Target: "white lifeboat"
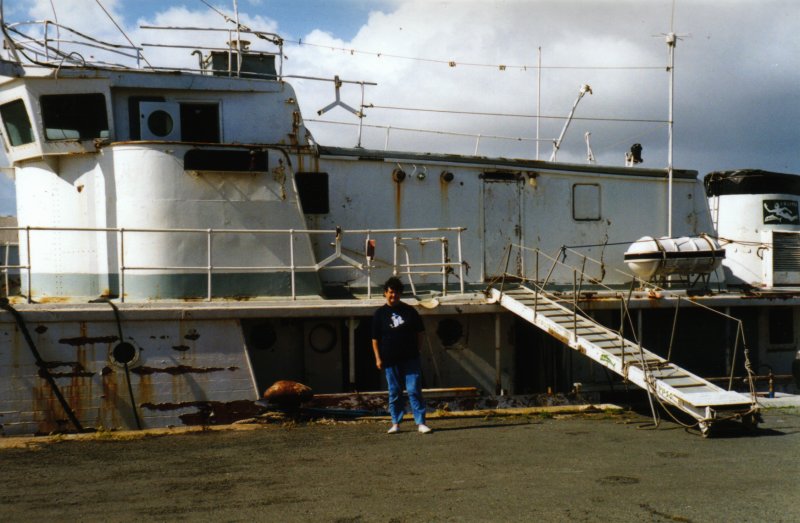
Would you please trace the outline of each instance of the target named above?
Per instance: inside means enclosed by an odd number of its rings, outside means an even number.
[[[716,241],[706,236],[670,238],[666,237],[656,238],[645,236],[633,243],[624,254],[624,260],[630,269],[640,278],[644,280],[650,280],[656,276],[683,275],[681,276],[709,274],[718,268],[725,257],[725,252]]]

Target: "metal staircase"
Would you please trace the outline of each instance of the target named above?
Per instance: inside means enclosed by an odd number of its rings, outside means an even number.
[[[489,289],[489,295],[502,306],[576,350],[655,396],[661,403],[674,406],[694,418],[702,434],[707,437],[711,426],[716,421],[728,418],[740,418],[745,424],[756,425],[758,418],[757,403],[746,395],[725,390],[624,338],[620,334],[597,323],[579,311],[576,306],[566,307],[541,292],[523,286],[502,291],[493,287]]]

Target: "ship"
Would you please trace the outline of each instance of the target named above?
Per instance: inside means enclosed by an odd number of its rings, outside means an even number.
[[[18,224],[2,228],[17,238],[15,254],[4,256],[5,293],[0,314],[0,424],[4,435],[228,423],[256,415],[263,392],[281,379],[302,382],[319,395],[360,394],[385,388],[371,356],[370,324],[373,311],[383,303],[381,284],[392,275],[406,282],[405,301],[419,308],[426,330],[421,355],[427,387],[446,390],[465,387],[493,399],[533,395],[572,397],[629,387],[641,389],[655,409],[664,409],[705,435],[723,419],[756,426],[763,395],[798,392],[791,374],[798,330],[800,267],[799,185],[793,175],[750,170],[710,173],[700,180],[698,171],[641,167],[635,146],[621,166],[320,145],[314,139],[283,69],[282,37],[238,25],[226,47],[185,50],[199,57],[197,69],[142,67],[139,47],[100,42],[52,22],[29,24],[2,22],[6,56],[0,61],[0,131],[15,180]],[[92,55],[134,59],[135,66],[90,60],[47,36],[56,28],[90,48]],[[244,36],[272,44],[275,51],[251,51]]]

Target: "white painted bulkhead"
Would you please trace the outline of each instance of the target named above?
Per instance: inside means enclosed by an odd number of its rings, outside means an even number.
[[[368,224],[371,229],[430,227],[466,227],[462,240],[463,258],[470,268],[466,279],[471,283],[480,283],[498,267],[486,267],[502,259],[509,238],[518,238],[516,243],[528,249],[537,248],[553,256],[565,245],[612,268],[624,268],[623,255],[629,244],[645,234],[666,233],[666,172],[635,169],[597,169],[589,172],[584,166],[558,167],[542,162],[485,162],[480,158],[462,158],[450,161],[428,159],[430,155],[394,157],[391,152],[348,153],[354,157],[344,157],[339,150],[320,156],[319,170],[329,174],[330,213],[308,215],[309,228],[330,228],[352,224]],[[692,236],[713,231],[706,200],[694,176],[688,174],[674,180],[674,233],[680,235]],[[521,270],[528,279],[535,276],[535,257],[530,250],[524,250],[516,266],[512,263],[508,272]],[[631,279],[615,271],[596,267],[597,277],[610,284],[626,283]],[[585,199],[575,199],[576,187],[591,186],[596,199],[588,211],[578,207]],[[505,220],[513,230],[510,215],[519,223],[519,231],[507,231],[504,237],[494,229],[490,239],[485,236],[487,224],[495,229]],[[412,262],[438,258],[431,248],[415,246],[411,251]],[[497,203],[491,195],[499,190],[519,196],[519,209],[514,209],[516,202]],[[378,260],[392,260],[391,241],[378,245]],[[572,272],[555,271],[557,283],[572,284]],[[538,275],[543,279],[551,262],[542,258]],[[394,181],[393,174],[399,168],[407,174],[401,183]],[[361,275],[354,271],[347,277],[363,282]],[[363,245],[348,245],[354,252],[363,252]],[[374,278],[382,281],[389,273],[375,273]],[[452,173],[452,182],[443,181],[443,173]],[[419,281],[438,282],[437,274]]]
[[[149,74],[138,72],[95,72],[94,77],[74,77],[65,70],[66,79],[33,78],[8,82],[0,95],[0,104],[21,99],[27,110],[34,142],[15,146],[5,143],[16,169],[19,226],[94,229],[182,229],[297,230],[305,227],[289,160],[283,151],[259,146],[231,148],[215,142],[304,144],[306,138],[292,90],[286,83],[237,80],[218,77]],[[182,233],[128,232],[125,239],[117,231],[34,231],[20,234],[22,265],[31,262],[30,298],[118,296],[123,293],[132,299],[193,298],[212,296],[287,295],[293,293],[288,271],[292,263],[300,267],[295,292],[317,295],[319,288],[308,238],[304,235],[188,232]],[[187,127],[182,132],[214,142],[190,146],[179,143],[119,143],[136,137],[149,122],[139,120],[140,105],[159,105],[154,99],[178,108],[206,107],[205,129],[191,129],[187,122],[172,122],[174,128]],[[94,138],[77,140],[78,131],[52,131],[39,104],[43,96],[94,96]],[[246,172],[226,172],[218,166],[184,168],[185,155],[192,149],[214,151],[224,158],[227,150],[266,156],[263,168],[246,168]],[[206,270],[210,267],[231,267],[214,270],[210,289]],[[70,114],[72,100],[66,98],[64,113]],[[273,271],[254,271],[251,267],[274,267]],[[126,269],[125,282],[120,278],[123,264]]]
[[[721,245],[726,249],[726,259],[722,262],[728,284],[758,287],[800,286],[800,258],[797,254],[797,249],[800,244],[800,220],[797,213],[798,195],[783,193],[764,194],[727,194],[710,197],[716,226]],[[774,206],[773,202],[794,202],[794,211],[786,211],[786,220],[769,219],[776,216],[771,210]]]

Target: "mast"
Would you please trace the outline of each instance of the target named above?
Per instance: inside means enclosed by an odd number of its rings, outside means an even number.
[[[675,32],[671,32],[666,35],[666,41],[668,48],[669,97],[668,120],[668,167],[668,217],[667,215],[668,227],[667,236],[672,238],[672,212],[673,190],[673,116],[674,94],[674,52],[677,40]]]

